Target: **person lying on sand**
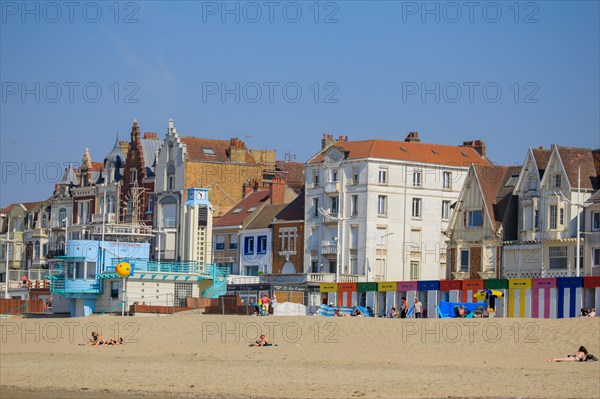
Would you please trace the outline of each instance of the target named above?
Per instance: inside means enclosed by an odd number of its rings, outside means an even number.
[[[82,345],[99,346],[107,343],[107,340],[96,332],[92,332],[92,337],[88,342],[84,344],[79,344]]]
[[[551,358],[547,361],[552,362],[581,362],[586,361],[588,353],[587,349],[585,347],[581,346],[580,347],[576,354],[574,355],[569,355],[565,357],[559,358]]]
[[[118,340],[112,339],[108,339],[110,340],[106,341],[105,345],[123,345],[124,343],[123,337],[122,339],[121,336]]]

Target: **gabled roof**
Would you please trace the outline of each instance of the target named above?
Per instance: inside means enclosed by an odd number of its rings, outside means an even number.
[[[503,199],[512,194],[513,190],[518,178],[522,166],[493,166],[472,165],[475,172],[477,179],[492,226],[495,232],[501,226],[505,208],[497,206]]]
[[[531,149],[535,162],[539,172],[540,180],[543,176],[544,172],[547,167],[550,157],[552,151],[548,149],[538,148],[536,149]]]
[[[281,212],[288,204],[277,204],[273,205],[266,205],[256,211],[257,213],[252,220],[244,229],[246,230],[253,229],[257,229],[268,228],[273,222],[277,214]]]
[[[230,163],[229,155],[230,141],[226,140],[207,139],[203,138],[189,137],[180,137],[180,141],[187,146],[187,156],[188,161],[196,161]],[[245,162],[249,164],[257,164],[253,156],[248,149],[244,147],[246,152],[245,157]]]
[[[600,149],[593,150],[586,148],[580,148],[556,146],[559,156],[572,189],[578,188],[578,175],[580,167],[581,179],[581,189],[596,189],[600,188],[596,160],[599,156],[593,152],[599,153]]]
[[[303,221],[305,216],[305,194],[303,190],[301,193],[278,214],[277,213],[276,217],[278,221]]]
[[[471,147],[453,146],[415,142],[381,140],[377,139],[375,140],[353,141],[344,141],[336,142],[313,157],[306,163],[310,164],[314,164],[322,162],[324,153],[328,152],[331,148],[338,148],[346,153],[346,159],[355,159],[374,158],[424,163],[428,163],[461,166],[468,166],[472,163],[477,164],[487,165],[491,164]]]
[[[35,201],[37,202],[33,202],[21,203],[21,204],[27,211],[31,211],[36,209],[40,207],[45,201]]]
[[[61,179],[58,184],[61,185],[76,185],[78,180],[78,179],[72,164],[70,162],[68,168],[66,168],[64,173]]]
[[[234,206],[214,223],[213,227],[237,226],[242,225],[246,219],[254,216],[254,212],[260,207],[269,203],[270,194],[270,190],[263,190],[259,191],[254,191],[247,195],[244,199]]]
[[[298,193],[300,192],[302,187],[304,183],[304,164],[300,162],[282,161],[276,161],[276,169],[278,177],[285,179],[287,186],[293,189]]]

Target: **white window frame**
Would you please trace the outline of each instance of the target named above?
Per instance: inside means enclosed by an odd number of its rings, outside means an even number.
[[[592,266],[595,267],[600,267],[600,247],[593,247],[592,250]]]
[[[450,217],[450,209],[451,201],[447,200],[443,200],[442,203],[442,220],[448,220]]]
[[[484,223],[483,210],[481,209],[473,209],[475,210],[471,210],[467,211],[467,228],[479,228],[483,227]],[[475,212],[479,212],[481,215],[481,225],[477,225],[473,224],[473,216]]]
[[[591,231],[600,231],[600,211],[593,211],[591,214]]]
[[[351,215],[353,216],[357,216],[359,212],[358,211],[358,195],[355,194],[351,196]]]
[[[446,171],[444,171],[443,174],[443,178],[442,187],[445,189],[451,189],[452,187],[452,172]]]
[[[413,280],[419,280],[420,276],[420,263],[419,261],[411,260],[410,263],[410,279]]]
[[[386,168],[380,168],[378,172],[378,183],[381,184],[388,184],[388,171],[390,171]]]
[[[420,219],[422,216],[423,209],[422,208],[422,198],[418,198],[416,197],[412,199],[412,218],[415,218]]]
[[[377,207],[379,217],[380,216],[386,216],[387,214],[387,196],[383,195],[379,195],[378,198]]]
[[[468,273],[470,269],[470,251],[469,249],[461,248],[459,251],[459,260],[458,264],[459,268],[459,271],[464,273]],[[467,263],[465,267],[463,267],[463,253],[467,253]]]
[[[418,170],[414,170],[416,171],[413,171],[413,187],[421,187],[423,186],[422,175],[422,171]]]
[[[554,230],[558,229],[558,206],[556,205],[550,205],[549,210],[549,229]]]

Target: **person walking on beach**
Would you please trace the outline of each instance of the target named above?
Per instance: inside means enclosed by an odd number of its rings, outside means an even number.
[[[421,302],[418,297],[415,297],[414,302],[414,310],[415,318],[421,318],[423,309],[423,306]]]
[[[266,292],[262,298],[262,308],[265,313],[265,315],[268,315],[269,313],[269,304],[271,301]]]

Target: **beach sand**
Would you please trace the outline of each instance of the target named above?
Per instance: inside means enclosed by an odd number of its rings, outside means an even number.
[[[354,318],[216,316],[187,312],[165,317],[138,317],[98,316],[68,319],[25,319],[14,317],[0,321],[0,397],[63,398],[209,398],[477,398],[598,398],[600,394],[600,362],[572,363],[549,363],[547,359],[574,353],[581,344],[600,358],[600,317],[552,320],[528,319],[448,319],[413,320]],[[79,346],[92,331],[100,331],[105,337],[125,337],[125,346]],[[278,346],[260,348],[247,346],[262,331]]]

